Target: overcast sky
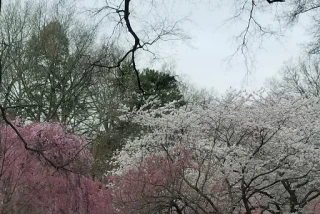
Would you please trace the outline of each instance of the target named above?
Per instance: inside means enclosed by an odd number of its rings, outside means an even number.
[[[285,37],[281,37],[279,42],[276,38],[270,38],[264,41],[262,48],[253,52],[256,58],[255,65],[255,70],[251,70],[249,75],[244,63],[244,59],[239,56],[228,64],[226,60],[236,49],[236,43],[234,38],[244,27],[238,24],[221,26],[227,18],[232,16],[231,10],[226,6],[217,7],[216,5],[211,4],[205,2],[196,4],[180,3],[185,1],[177,1],[178,3],[172,5],[171,12],[176,17],[182,17],[188,15],[189,22],[184,23],[183,28],[192,38],[189,42],[194,47],[179,43],[160,43],[161,49],[161,55],[167,63],[171,63],[175,65],[175,72],[180,75],[187,76],[187,79],[197,87],[213,88],[222,93],[229,88],[245,88],[250,90],[254,90],[262,87],[266,79],[276,75],[285,61],[293,57],[297,57],[302,54],[301,44],[308,39],[302,26],[298,24],[291,30],[286,32]],[[157,63],[150,65],[145,62],[140,62],[140,67],[147,66],[153,66],[157,67]],[[264,22],[271,17],[260,17],[260,22]],[[158,60],[158,66],[163,63],[163,60]]]
[[[299,24],[285,34],[285,36],[280,38],[280,41],[274,38],[266,39],[261,49],[255,52],[256,60],[255,69],[247,76],[247,70],[244,63],[244,59],[240,56],[229,64],[224,60],[236,50],[236,44],[234,36],[238,34],[241,27],[237,24],[233,25],[227,25],[220,27],[224,22],[228,18],[233,14],[225,7],[213,8],[208,8],[206,4],[199,4],[191,9],[192,14],[189,18],[195,22],[189,24],[188,29],[192,29],[190,34],[193,38],[191,42],[195,49],[185,46],[179,46],[176,51],[174,58],[176,65],[176,72],[179,74],[187,74],[192,82],[199,87],[213,88],[221,92],[223,92],[230,87],[239,89],[242,88],[248,88],[252,90],[262,87],[266,79],[276,75],[284,61],[288,60],[292,57],[297,57],[303,53],[301,44],[308,39],[305,32],[304,28]],[[187,11],[191,8],[181,8]],[[262,17],[261,21],[264,21]]]

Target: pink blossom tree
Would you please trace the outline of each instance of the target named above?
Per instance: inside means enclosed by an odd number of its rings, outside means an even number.
[[[192,171],[196,172],[202,170],[201,163],[190,162],[191,158],[188,154],[192,154],[182,148],[176,148],[174,153],[170,153],[170,158],[162,155],[152,155],[147,158],[136,168],[131,169],[122,174],[112,176],[113,187],[114,205],[124,213],[160,213],[158,214],[171,213],[179,214],[186,213],[222,213],[221,207],[226,207],[231,204],[228,196],[226,187],[223,182],[219,181],[212,185],[210,191],[212,197],[208,197],[203,193],[207,191],[194,185],[186,176]],[[197,181],[201,182],[199,177]]]
[[[34,123],[24,126],[25,125],[14,124],[15,130],[7,125],[0,124],[0,213],[45,213],[49,214],[64,213],[113,213],[109,191],[103,184],[93,181],[90,177],[90,166],[92,161],[92,157],[89,151],[86,147],[86,140],[78,136],[72,134],[58,124],[52,123]],[[24,142],[17,135],[17,130]]]

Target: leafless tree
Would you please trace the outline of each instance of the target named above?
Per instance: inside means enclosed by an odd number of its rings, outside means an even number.
[[[149,1],[135,1],[135,2],[128,0],[120,1],[115,0],[111,1],[105,1],[102,7],[93,9],[92,11],[95,15],[100,17],[101,21],[108,20],[108,24],[110,29],[109,37],[110,41],[116,41],[120,44],[126,44],[125,51],[119,59],[112,65],[105,65],[101,60],[91,63],[96,66],[111,68],[120,67],[120,65],[128,59],[131,61],[134,73],[136,74],[137,82],[140,91],[144,92],[143,88],[142,88],[137,67],[137,61],[136,56],[142,51],[149,53],[155,58],[157,58],[157,53],[152,50],[152,46],[161,41],[180,40],[187,40],[189,37],[182,31],[181,26],[186,19],[184,17],[178,20],[173,20],[164,10],[160,11],[162,6],[166,4],[165,2],[158,2],[153,0]]]
[[[314,97],[320,97],[320,63],[318,54],[313,56],[305,57],[300,58],[297,62],[291,60],[285,63],[284,67],[280,71],[280,79],[274,78],[269,81],[269,89],[275,94],[281,94],[279,93],[285,94],[289,97],[307,97],[305,98]]]

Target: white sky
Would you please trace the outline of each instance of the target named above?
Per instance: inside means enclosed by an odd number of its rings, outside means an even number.
[[[255,52],[256,61],[255,65],[256,69],[248,76],[244,61],[240,56],[229,64],[224,60],[236,50],[236,44],[234,38],[243,27],[236,24],[232,25],[225,25],[221,27],[223,21],[232,16],[228,7],[219,7],[211,5],[203,0],[204,3],[197,3],[193,4],[181,3],[187,1],[180,1],[172,5],[171,12],[177,17],[182,17],[187,15],[191,22],[185,23],[183,27],[186,32],[192,37],[191,43],[192,47],[179,43],[160,43],[161,51],[159,51],[167,63],[173,63],[175,66],[175,71],[177,75],[187,76],[187,79],[197,87],[213,88],[221,93],[230,87],[239,89],[242,88],[254,90],[262,87],[266,79],[275,75],[280,69],[284,61],[302,54],[301,44],[308,39],[302,26],[298,25],[286,33],[285,36],[278,41],[273,38],[267,39],[263,44],[261,49]],[[153,64],[147,64],[145,58],[138,66],[158,66],[163,63],[163,59]],[[259,20],[263,22],[271,17],[263,17]],[[92,2],[97,0],[87,1],[86,3]]]
[[[238,33],[237,29],[240,29],[238,25],[227,25],[220,27],[225,19],[229,18],[232,14],[226,8],[210,9],[204,4],[200,4],[192,9],[192,16],[189,17],[196,23],[187,27],[192,29],[191,34],[193,38],[191,42],[195,49],[190,48],[186,46],[179,46],[176,51],[174,58],[176,65],[176,70],[177,74],[187,74],[192,83],[199,87],[213,88],[222,93],[230,87],[239,89],[244,88],[252,90],[262,87],[266,79],[276,75],[284,61],[288,60],[292,57],[297,57],[302,54],[302,50],[301,43],[308,39],[302,26],[298,25],[288,32],[278,41],[274,38],[267,39],[260,50],[256,52],[256,69],[248,75],[247,70],[244,63],[244,59],[239,56],[236,60],[231,62],[231,65],[227,63],[225,59],[233,53],[236,49],[234,36]]]

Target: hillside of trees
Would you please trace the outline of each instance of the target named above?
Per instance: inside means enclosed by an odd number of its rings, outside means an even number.
[[[7,214],[203,214],[295,214],[320,214],[320,59],[317,54],[309,55],[287,62],[280,71],[278,78],[271,79],[263,90],[254,92],[230,90],[221,95],[199,90],[184,82],[172,70],[147,68],[137,69],[136,51],[141,50],[148,51],[147,47],[159,39],[169,35],[178,36],[174,32],[165,30],[154,40],[141,42],[131,27],[128,13],[130,0],[124,0],[125,11],[117,10],[118,15],[124,12],[123,19],[128,31],[135,39],[134,45],[128,50],[114,41],[101,41],[101,26],[83,21],[74,6],[64,1],[54,3],[9,1],[1,5],[0,26],[0,213]],[[116,9],[109,6],[104,9]]]

